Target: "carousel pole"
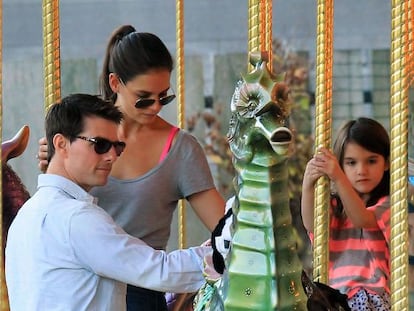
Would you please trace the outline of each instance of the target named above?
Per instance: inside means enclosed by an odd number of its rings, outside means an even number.
[[[6,284],[5,281],[5,271],[4,250],[0,254],[0,261],[1,265],[0,272],[0,311],[9,311],[9,304]],[[2,77],[2,66],[3,36],[3,27],[2,0],[0,0],[0,137],[2,137],[2,131],[3,133],[2,124],[2,110],[3,106]],[[0,191],[0,199],[1,197],[0,206],[0,224],[3,225],[3,208],[2,191]],[[5,238],[2,233],[4,231],[0,229],[0,244],[4,245],[3,241]],[[3,189],[2,180],[2,172],[0,169],[0,183],[1,189]],[[1,154],[1,148],[0,150],[0,156]]]
[[[414,0],[409,0],[407,10],[408,10],[408,14],[406,22],[406,29],[407,39],[405,42],[405,48],[407,57],[406,58],[405,63],[408,68],[407,71],[408,85],[409,89],[414,83]],[[410,165],[413,172],[414,164],[414,101],[409,102],[409,114],[408,123],[409,127],[408,142],[408,172],[409,178],[414,175],[410,172]],[[408,196],[411,203],[414,204],[414,194],[409,192]]]
[[[332,75],[333,53],[333,0],[318,0],[317,7],[317,34],[316,79],[316,90],[315,95],[316,99],[315,124],[315,148],[322,146],[330,149],[331,141],[332,113]],[[320,282],[327,283],[328,277],[329,253],[329,219],[328,215],[329,193],[329,180],[325,177],[321,177],[317,182],[315,190],[314,231],[313,278]]]
[[[405,43],[407,47],[408,55],[406,62],[407,69],[408,81],[409,81],[408,86],[409,86],[413,85],[414,81],[414,0],[407,0],[407,3],[405,4],[407,13],[407,17],[405,22],[407,26],[406,27],[407,39]]]
[[[59,16],[59,0],[43,0],[43,46],[44,68],[44,94],[45,100],[44,104],[46,110],[54,103],[60,100],[61,95],[60,60],[60,32],[59,23],[60,25]]]
[[[266,52],[268,56],[268,62],[269,70],[272,71],[272,4],[272,0],[249,0],[248,11],[248,53],[249,57],[248,66],[248,70],[250,67],[250,56],[254,51]]]
[[[408,0],[393,0],[391,8],[391,91],[390,136],[391,142],[390,165],[390,194],[391,216],[391,245],[390,249],[391,259],[391,307],[393,311],[408,311],[408,226],[407,177],[408,105],[408,82],[407,71],[409,66],[406,62],[407,58],[407,39],[409,35],[405,33],[408,20]]]
[[[408,89],[413,85],[414,81],[414,15],[414,0],[407,0],[404,4],[404,10],[407,14],[404,22],[404,31],[405,37],[404,41],[405,69],[407,82],[406,86]],[[408,167],[414,163],[414,118],[413,113],[414,109],[414,105],[408,101],[408,112],[409,110],[408,119]],[[408,200],[413,204],[413,195],[408,189]],[[410,169],[408,169],[408,176],[412,175],[410,173]],[[408,98],[409,96],[409,90],[408,92]]]
[[[273,50],[272,46],[273,42],[273,35],[272,31],[273,23],[273,7],[272,0],[263,0],[266,2],[261,6],[264,7],[265,13],[264,19],[265,23],[265,35],[264,39],[265,45],[265,51],[267,51],[269,58],[268,66],[270,72],[273,72]]]
[[[185,94],[184,90],[185,80],[184,45],[184,0],[176,0],[176,52],[177,74],[176,73],[177,87],[178,115],[177,114],[178,122],[178,127],[184,128],[185,116]],[[186,248],[186,215],[185,202],[181,199],[178,209],[178,231],[179,239],[178,243],[179,248]]]
[[[249,0],[248,3],[248,57],[248,61],[247,66],[248,70],[251,69],[250,59],[250,55],[261,47],[260,44],[260,0]]]
[[[253,20],[258,23],[259,27],[259,48],[261,52],[265,51],[268,56],[268,63],[269,71],[272,72],[273,63],[272,58],[272,0],[260,0],[259,7],[259,21]],[[251,11],[254,12],[254,10]]]
[[[266,43],[267,19],[266,4],[267,0],[260,0],[259,7],[259,12],[258,16],[259,16],[258,22],[259,30],[259,43],[258,41],[259,46],[258,46],[260,51],[266,51]]]

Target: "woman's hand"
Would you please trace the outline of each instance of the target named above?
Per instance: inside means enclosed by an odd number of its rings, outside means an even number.
[[[48,162],[47,158],[48,152],[47,140],[46,137],[43,137],[38,140],[39,147],[37,155],[37,159],[39,160],[38,166],[39,168],[43,173],[47,171],[46,170],[48,166]]]

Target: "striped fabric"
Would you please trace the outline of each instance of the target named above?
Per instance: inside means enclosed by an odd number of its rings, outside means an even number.
[[[377,220],[378,228],[368,229],[355,228],[348,218],[342,220],[335,216],[331,212],[330,231],[330,239],[329,243],[330,251],[329,274],[329,285],[339,290],[350,298],[361,288],[365,288],[369,293],[378,294],[385,292],[390,293],[389,284],[390,277],[389,258],[390,218],[389,197],[383,197],[373,206],[367,208],[375,213]]]
[[[345,294],[350,298],[357,293],[360,288],[364,288],[369,292],[375,294],[380,294],[384,292],[390,293],[389,283],[390,279],[390,270],[389,266],[390,218],[389,197],[387,196],[380,199],[377,204],[367,208],[375,212],[377,220],[378,228],[372,229],[359,229],[354,227],[348,218],[344,219],[340,219],[333,215],[331,205],[330,234],[329,247],[330,251],[329,255],[330,259],[329,266],[329,285]],[[311,242],[313,242],[314,236],[311,231],[309,235]]]

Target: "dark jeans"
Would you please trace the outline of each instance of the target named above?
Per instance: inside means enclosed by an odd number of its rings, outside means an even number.
[[[137,287],[131,285],[127,285],[127,311],[168,311],[164,293],[143,288]]]

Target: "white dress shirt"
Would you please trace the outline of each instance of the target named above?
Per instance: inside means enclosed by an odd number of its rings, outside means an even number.
[[[29,311],[70,310],[121,311],[126,309],[126,283],[159,291],[182,292],[194,292],[203,284],[202,265],[203,257],[212,250],[208,247],[197,247],[186,250],[180,250],[169,253],[153,249],[140,240],[125,233],[106,212],[94,203],[94,198],[72,181],[58,175],[44,174],[38,178],[38,190],[34,195],[21,209],[10,227],[6,250],[6,277],[11,311]]]

